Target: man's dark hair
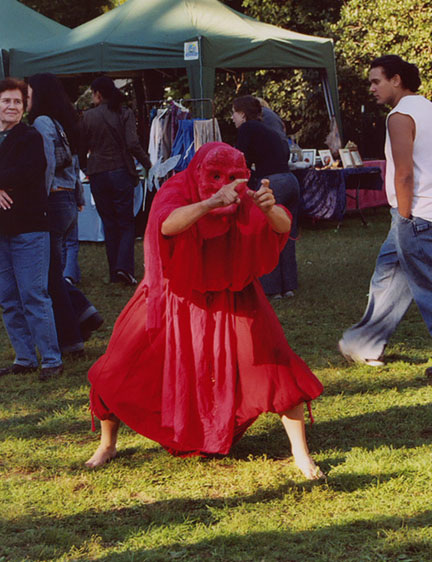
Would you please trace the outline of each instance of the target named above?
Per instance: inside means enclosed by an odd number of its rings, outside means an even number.
[[[12,90],[19,90],[22,94],[24,109],[26,108],[27,98],[27,85],[22,81],[18,80],[14,78],[6,78],[0,81],[0,94],[5,91]]]
[[[262,108],[260,103],[256,97],[250,95],[246,95],[234,99],[233,103],[233,107],[235,111],[244,113],[247,120],[261,119],[262,112]]]
[[[402,81],[403,87],[413,92],[417,91],[421,83],[418,69],[416,65],[407,62],[397,55],[387,55],[376,58],[371,64],[371,69],[373,68],[382,67],[386,77],[389,81],[394,75],[399,75]]]

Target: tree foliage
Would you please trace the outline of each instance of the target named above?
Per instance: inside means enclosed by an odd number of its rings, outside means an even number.
[[[100,15],[105,11],[112,8],[115,5],[113,0],[81,0],[20,0],[22,3],[48,17],[66,26],[73,28],[94,18]]]
[[[335,46],[340,89],[340,98],[343,120],[352,137],[360,136],[365,117],[362,118],[361,106],[364,106],[366,119],[372,121],[382,119],[383,109],[377,106],[369,94],[367,76],[370,63],[374,58],[387,54],[396,54],[418,66],[423,81],[419,93],[428,97],[432,97],[432,46],[430,38],[432,26],[432,2],[428,0],[405,0],[401,2],[394,0],[382,0],[378,2],[370,0],[350,0],[342,7],[339,20],[328,27],[335,41]]]
[[[218,110],[222,109],[223,116],[227,119],[233,96],[248,94],[258,95],[267,100],[270,106],[286,121],[288,133],[295,133],[303,146],[324,147],[324,142],[329,126],[326,108],[318,71],[285,68],[287,69],[264,70],[237,75],[230,73],[223,76],[218,75],[215,99]],[[304,34],[327,36],[328,26],[338,20],[342,0],[304,0],[300,2],[296,0],[243,0],[240,8],[243,13],[261,21]],[[234,8],[239,9],[233,2],[228,0],[224,2]]]

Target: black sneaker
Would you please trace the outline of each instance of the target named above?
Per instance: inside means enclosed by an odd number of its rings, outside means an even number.
[[[117,269],[116,274],[118,281],[123,283],[126,285],[132,286],[137,285],[137,281],[135,277],[131,274],[123,270],[118,270]]]
[[[100,313],[96,311],[90,316],[80,323],[80,329],[83,340],[85,342],[89,340],[91,336],[92,332],[100,328],[104,322],[104,320]]]
[[[55,376],[61,375],[64,369],[63,364],[60,365],[55,367],[48,367],[42,368],[39,374],[39,380],[42,381],[46,381]]]
[[[38,368],[37,366],[31,367],[33,366],[25,366],[18,364],[11,364],[10,366],[4,367],[0,369],[0,376],[2,376],[10,374],[27,374],[34,371]]]

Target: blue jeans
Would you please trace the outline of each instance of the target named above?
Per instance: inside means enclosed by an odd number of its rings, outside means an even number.
[[[390,337],[397,327],[414,298],[430,333],[432,334],[432,222],[417,217],[406,219],[400,216],[396,209],[391,209],[392,217],[391,228],[378,256],[374,273],[371,280],[368,304],[362,319],[342,334],[344,347],[354,360],[377,359],[381,356]]]
[[[99,173],[90,175],[90,185],[97,209],[103,223],[105,238],[105,243],[111,281],[116,281],[116,271],[123,270],[134,276],[134,252],[135,230],[134,205],[134,182],[127,169],[121,169]]]
[[[74,225],[66,237],[63,243],[62,259],[63,267],[63,277],[71,278],[75,284],[81,280],[81,274],[78,261],[79,248],[78,229],[78,221],[76,221]]]
[[[298,285],[296,255],[296,240],[298,233],[298,213],[300,197],[300,189],[299,184],[293,173],[280,173],[267,176],[270,181],[270,187],[273,191],[277,203],[285,206],[292,214],[292,226],[289,240],[281,252],[278,265],[272,272],[261,277],[260,280],[264,290],[267,295],[276,294],[281,294],[297,289]]]
[[[39,350],[42,367],[56,367],[62,363],[58,342],[51,300],[48,293],[48,273],[50,257],[49,236],[48,232],[34,232],[10,236],[0,235],[0,307],[3,312],[3,320],[10,340],[15,352],[15,364],[37,368],[38,360],[35,347]]]
[[[78,288],[70,286],[64,279],[62,255],[64,242],[72,231],[77,219],[77,207],[73,190],[50,193],[48,204],[48,213],[50,228],[50,246],[51,258],[49,270],[49,291],[52,301],[59,343],[62,352],[69,352],[81,350],[84,346],[79,324],[84,319],[94,313],[96,310]]]

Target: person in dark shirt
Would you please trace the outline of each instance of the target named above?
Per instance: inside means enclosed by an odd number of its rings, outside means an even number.
[[[292,296],[298,285],[297,278],[297,268],[295,250],[295,239],[297,235],[297,220],[300,191],[298,181],[288,168],[289,150],[287,143],[284,143],[278,133],[265,125],[262,121],[262,109],[259,100],[252,96],[248,95],[234,99],[232,118],[237,129],[237,138],[236,147],[244,153],[248,165],[252,170],[252,188],[266,178],[270,180],[270,186],[274,193],[277,203],[285,206],[292,213],[292,228],[290,238],[281,254],[278,266],[270,273],[259,278],[266,294],[278,298]]]
[[[0,369],[0,376],[11,374],[22,374],[38,369],[37,347],[41,360],[40,381],[62,373],[63,367],[58,342],[51,300],[48,293],[48,273],[50,257],[50,248],[47,213],[48,204],[45,183],[46,162],[42,137],[39,132],[21,122],[27,97],[27,90],[24,83],[13,79],[0,80],[0,299],[0,304],[6,329],[15,353],[15,363]]]
[[[122,106],[123,96],[120,90],[116,88],[112,79],[106,76],[100,76],[93,81],[91,85],[95,107],[85,112],[83,117],[80,154],[81,169],[85,169],[90,181],[91,191],[104,227],[105,242],[111,282],[121,282],[127,285],[137,285],[134,275],[134,257],[135,223],[133,208],[134,189],[138,182],[134,161],[135,157],[147,171],[151,166],[150,159],[140,144],[137,133],[135,118],[131,109]]]

